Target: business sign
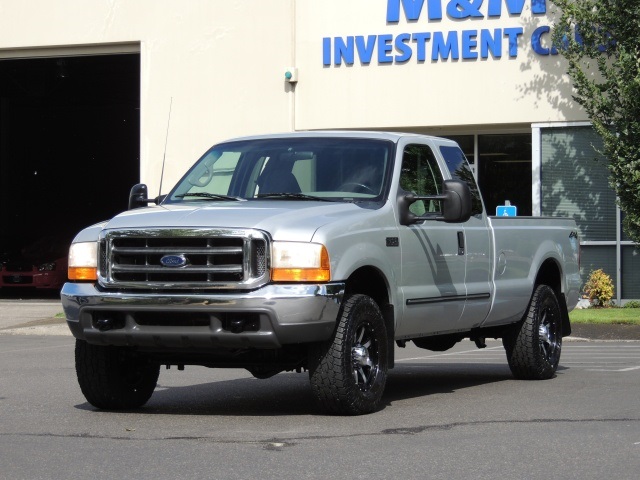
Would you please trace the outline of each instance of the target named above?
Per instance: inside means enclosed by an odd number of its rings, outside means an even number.
[[[403,17],[412,25],[416,27],[416,31],[409,32],[329,37],[324,37],[322,41],[323,66],[352,65],[357,62],[366,65],[373,63],[384,64],[395,64],[433,62],[449,60],[474,60],[499,59],[504,57],[515,58],[519,54],[518,40],[525,35],[524,28],[519,25],[500,28],[478,28],[480,20],[484,20],[483,26],[490,27],[492,19],[498,19],[506,15],[512,18],[521,16],[526,4],[530,6],[531,14],[538,16],[547,15],[546,0],[387,0],[386,25],[398,24]],[[547,48],[543,44],[551,44],[550,38],[542,39],[550,33],[550,26],[539,26],[531,34],[527,41],[537,55],[555,55],[559,52],[554,48]],[[422,30],[424,22],[436,25],[446,17],[468,27],[454,30]]]

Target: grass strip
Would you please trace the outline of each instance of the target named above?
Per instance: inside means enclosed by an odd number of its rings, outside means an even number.
[[[570,312],[570,322],[577,324],[611,324],[634,325],[640,325],[640,308],[589,308],[587,309],[576,309]]]

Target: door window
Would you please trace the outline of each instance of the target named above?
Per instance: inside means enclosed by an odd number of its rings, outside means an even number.
[[[419,196],[438,195],[441,191],[443,180],[442,174],[430,146],[415,144],[406,146],[403,155],[403,160],[401,172],[400,185],[403,190],[413,193]],[[442,212],[441,201],[426,201],[420,200],[413,203],[409,209],[414,215],[423,216],[432,213],[436,214]]]

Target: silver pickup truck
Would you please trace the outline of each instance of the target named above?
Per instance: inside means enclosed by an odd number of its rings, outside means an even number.
[[[257,378],[266,378],[283,371],[308,371],[312,390],[320,408],[327,413],[351,415],[369,413],[379,408],[388,372],[394,365],[394,350],[411,341],[420,348],[443,352],[467,337],[482,349],[486,338],[502,338],[511,372],[519,379],[547,379],[554,376],[560,358],[562,338],[570,333],[569,313],[579,298],[579,243],[575,222],[564,218],[505,218],[488,216],[467,161],[455,141],[421,135],[367,132],[309,132],[239,138],[216,145],[204,154],[168,194],[151,200],[143,183],[132,188],[129,211],[79,232],[69,250],[69,279],[60,293],[68,324],[76,340],[76,372],[82,392],[93,406],[105,409],[130,409],[145,404],[155,389],[161,365],[244,368]]]

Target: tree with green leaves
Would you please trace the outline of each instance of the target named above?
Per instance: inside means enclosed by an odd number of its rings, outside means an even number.
[[[560,9],[560,15],[553,28],[553,40],[561,55],[568,60],[568,74],[572,81],[575,94],[573,99],[584,108],[597,132],[603,139],[603,154],[609,159],[610,183],[618,198],[620,208],[625,215],[623,225],[626,233],[636,244],[640,242],[640,0],[552,0]]]

